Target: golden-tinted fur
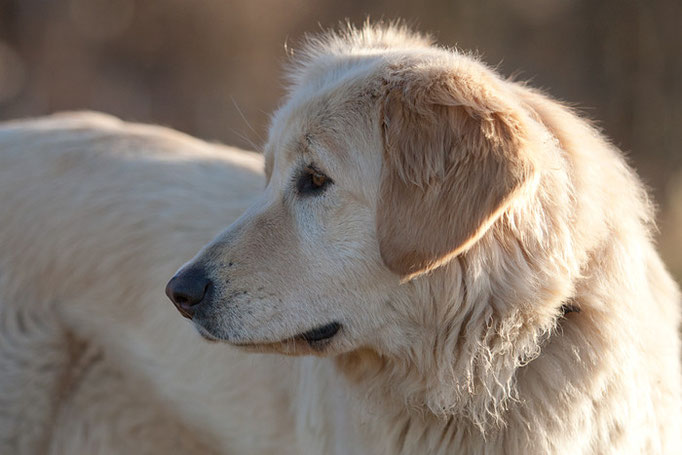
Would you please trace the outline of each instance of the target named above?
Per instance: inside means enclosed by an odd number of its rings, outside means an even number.
[[[64,447],[51,441],[69,441],[76,449],[104,439],[107,452],[116,453],[118,439],[152,452],[166,450],[121,422],[121,414],[113,411],[91,421],[96,434],[75,431],[53,415],[75,402],[91,413],[100,408],[86,399],[114,378],[121,393],[106,401],[108,410],[126,410],[136,384],[147,393],[149,417],[139,424],[151,434],[171,428],[196,438],[185,450],[202,453],[201,443],[223,453],[448,454],[675,454],[680,450],[680,394],[679,293],[651,243],[652,211],[644,189],[617,149],[571,110],[526,86],[503,79],[471,56],[432,46],[427,39],[398,27],[367,27],[311,38],[295,57],[287,99],[273,116],[265,157],[266,189],[260,194],[259,157],[216,148],[168,131],[83,117],[32,121],[0,129],[0,190],[12,196],[10,216],[0,211],[0,314],[2,322],[0,388],[0,448],[21,453],[20,425],[38,430],[46,447]],[[25,379],[38,370],[45,385],[73,370],[67,354],[51,368],[28,368],[44,345],[65,353],[59,337],[65,330],[82,345],[98,348],[106,371],[61,398],[48,387],[30,387]],[[160,296],[165,280],[185,260],[185,267],[202,267],[215,287],[192,321],[204,336],[242,347],[203,343]],[[320,191],[301,195],[296,185],[312,165],[332,182]],[[315,345],[299,334],[333,321],[342,327],[333,337]],[[18,387],[35,397],[27,409],[12,391]],[[29,310],[41,324],[12,323]],[[291,357],[248,354],[244,350],[310,356]],[[200,250],[211,235],[234,220],[234,224]]]
[[[446,65],[432,64],[426,60],[416,72],[410,68],[402,69],[386,83],[383,99],[383,122],[385,138],[385,166],[377,220],[377,230],[383,259],[392,270],[403,275],[413,275],[430,270],[447,262],[470,247],[500,215],[521,188],[532,180],[534,173],[532,142],[527,140],[521,118],[502,99],[484,98],[484,93],[493,89],[494,80],[483,83],[469,73],[452,73]]]
[[[195,324],[212,327],[211,336],[239,344],[244,341],[265,351],[296,353],[296,348],[277,343],[313,325],[338,320],[344,329],[318,352],[336,359],[326,374],[341,374],[351,382],[348,419],[363,421],[354,431],[361,442],[348,452],[420,453],[673,453],[679,446],[680,382],[678,325],[679,293],[661,264],[650,240],[651,212],[645,191],[619,154],[598,132],[563,106],[522,85],[504,80],[470,56],[428,45],[428,41],[400,28],[366,28],[310,39],[290,73],[291,89],[286,102],[274,116],[266,152],[269,183],[262,202],[196,259],[223,288],[209,305],[224,316],[223,307],[235,308],[219,328],[200,319]],[[229,260],[249,240],[243,229],[276,230],[257,221],[269,215],[272,200],[285,200],[297,240],[273,247],[270,254],[315,266],[292,274],[281,268],[261,277],[268,294],[286,295],[266,283],[269,278],[284,279],[295,292],[275,302],[269,297],[232,298],[231,289],[252,286],[240,276],[253,273],[263,265],[259,260],[243,260],[237,272],[219,270],[215,264]],[[318,199],[297,197],[288,184],[308,162],[327,173],[336,183]],[[240,313],[264,315],[244,325]],[[287,314],[277,325],[268,322],[277,314]]]

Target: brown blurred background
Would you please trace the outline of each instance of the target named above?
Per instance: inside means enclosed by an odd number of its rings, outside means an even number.
[[[200,137],[252,149],[263,143],[269,115],[283,92],[280,68],[286,57],[284,42],[294,48],[302,34],[333,26],[346,18],[359,24],[368,16],[374,19],[402,18],[420,30],[432,32],[440,43],[476,51],[505,75],[513,74],[578,107],[587,116],[598,121],[608,136],[627,153],[659,203],[660,249],[678,279],[682,278],[682,8],[682,0],[441,0],[431,1],[345,0],[0,0],[0,119],[38,115],[66,109],[96,109],[131,120],[161,123]]]

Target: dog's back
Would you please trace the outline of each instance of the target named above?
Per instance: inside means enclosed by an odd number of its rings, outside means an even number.
[[[0,416],[0,453],[210,453],[218,447],[267,451],[269,444],[286,436],[271,434],[256,441],[233,437],[243,429],[265,424],[263,434],[276,433],[281,426],[271,422],[285,404],[277,384],[285,383],[286,368],[274,386],[265,379],[274,377],[268,366],[234,351],[197,342],[198,335],[165,302],[163,289],[167,276],[242,212],[263,187],[261,156],[203,142],[166,128],[128,124],[102,114],[74,113],[0,125]],[[224,415],[227,408],[241,409],[253,411],[231,420]],[[257,399],[247,393],[253,386],[260,390]],[[247,382],[240,376],[246,368],[251,374]]]

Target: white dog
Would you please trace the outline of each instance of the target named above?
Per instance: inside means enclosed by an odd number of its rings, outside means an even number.
[[[600,134],[564,107],[523,86],[506,81],[470,57],[430,45],[426,39],[397,28],[367,28],[310,40],[291,72],[291,88],[285,104],[274,115],[265,157],[267,187],[260,193],[259,157],[211,146],[162,129],[121,124],[113,120],[65,117],[7,125],[0,132],[0,193],[3,203],[0,237],[0,303],[1,307],[0,438],[7,452],[103,452],[350,453],[563,453],[676,453],[680,448],[680,398],[679,294],[650,242],[651,209],[640,183],[618,153]],[[176,274],[166,287],[167,294],[204,337],[239,347],[201,342],[159,302],[163,276],[249,204],[247,211]],[[249,355],[247,351],[313,356]]]

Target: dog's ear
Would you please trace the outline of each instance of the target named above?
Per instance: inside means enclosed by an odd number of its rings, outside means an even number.
[[[411,277],[438,267],[465,250],[478,240],[507,207],[517,193],[534,173],[532,158],[526,149],[527,141],[522,121],[485,80],[465,79],[440,69],[435,72],[422,72],[409,78],[387,82],[382,102],[382,123],[384,146],[384,163],[377,217],[377,231],[382,259],[390,270],[404,277]]]

